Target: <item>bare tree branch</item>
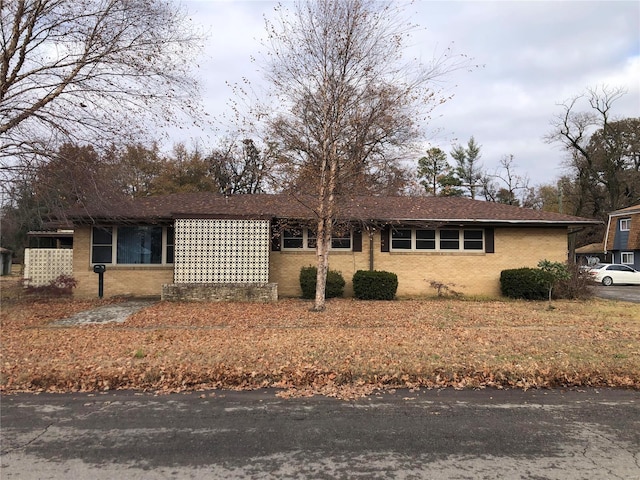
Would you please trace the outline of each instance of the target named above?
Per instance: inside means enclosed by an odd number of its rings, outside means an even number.
[[[158,127],[175,122],[180,114],[198,116],[197,85],[191,75],[194,56],[200,51],[202,38],[189,25],[184,13],[166,0],[12,0],[1,2],[0,25],[1,29],[0,82],[0,156],[5,167],[9,162],[19,162],[30,156],[49,151],[65,142],[105,145],[119,141],[132,142],[144,134],[150,123]]]

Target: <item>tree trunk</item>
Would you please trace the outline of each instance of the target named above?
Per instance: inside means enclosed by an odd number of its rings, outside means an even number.
[[[318,222],[317,241],[316,253],[317,255],[317,267],[316,288],[315,301],[313,311],[324,311],[326,307],[326,282],[328,270],[330,241],[331,237],[331,219],[324,218],[320,218]]]
[[[329,149],[325,147],[324,152],[331,152],[331,155],[326,155],[323,164],[323,178],[326,174],[327,181],[320,184],[319,206],[318,210],[319,212],[316,253],[317,258],[316,296],[313,311],[324,311],[326,306],[326,282],[329,265],[329,252],[331,245],[331,241],[333,221],[335,210],[335,194],[337,182],[338,161],[335,142]],[[328,134],[325,138],[331,138]]]

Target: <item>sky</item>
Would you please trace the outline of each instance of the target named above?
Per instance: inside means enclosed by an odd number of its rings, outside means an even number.
[[[418,0],[408,5],[406,11],[412,21],[421,27],[411,38],[407,54],[428,60],[451,46],[456,53],[467,55],[478,68],[454,71],[444,79],[444,88],[454,97],[436,108],[427,127],[429,134],[423,148],[438,147],[449,153],[455,144],[466,144],[472,135],[481,147],[481,164],[488,173],[494,173],[505,156],[512,155],[516,173],[528,177],[531,186],[552,183],[566,171],[564,164],[567,154],[559,144],[548,144],[543,137],[551,132],[553,118],[564,111],[559,105],[591,88],[623,88],[628,92],[613,105],[613,115],[620,118],[640,117],[640,1],[436,1]],[[264,17],[273,18],[274,2],[264,0],[182,0],[182,4],[194,24],[203,29],[208,38],[195,75],[200,79],[205,110],[212,119],[220,119],[229,109],[229,100],[234,97],[229,84],[240,83],[245,76],[258,88],[264,84],[257,65],[251,60],[265,50],[260,41],[265,36]],[[172,136],[171,141],[211,145],[224,130],[222,125],[220,129],[188,130],[182,137]],[[581,110],[589,111],[588,104],[580,103]]]

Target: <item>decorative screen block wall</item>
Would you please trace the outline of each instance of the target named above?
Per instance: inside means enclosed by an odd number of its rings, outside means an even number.
[[[269,272],[270,221],[266,220],[219,220],[197,219],[176,219],[175,224],[175,242],[174,279],[175,283],[268,283]]]
[[[24,272],[23,277],[27,285],[34,286],[41,286],[46,285],[61,275],[73,276],[73,249],[25,249],[24,254]]]

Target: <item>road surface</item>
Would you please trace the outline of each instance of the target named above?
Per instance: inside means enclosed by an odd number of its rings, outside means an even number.
[[[249,392],[216,391],[156,396],[150,393],[106,392],[99,394],[23,394],[2,396],[1,402],[1,479],[213,479],[299,479],[387,478],[414,479],[640,479],[640,392],[624,390],[496,390],[462,391],[447,389],[383,393],[354,401],[345,401],[322,397],[282,399],[272,390]]]

